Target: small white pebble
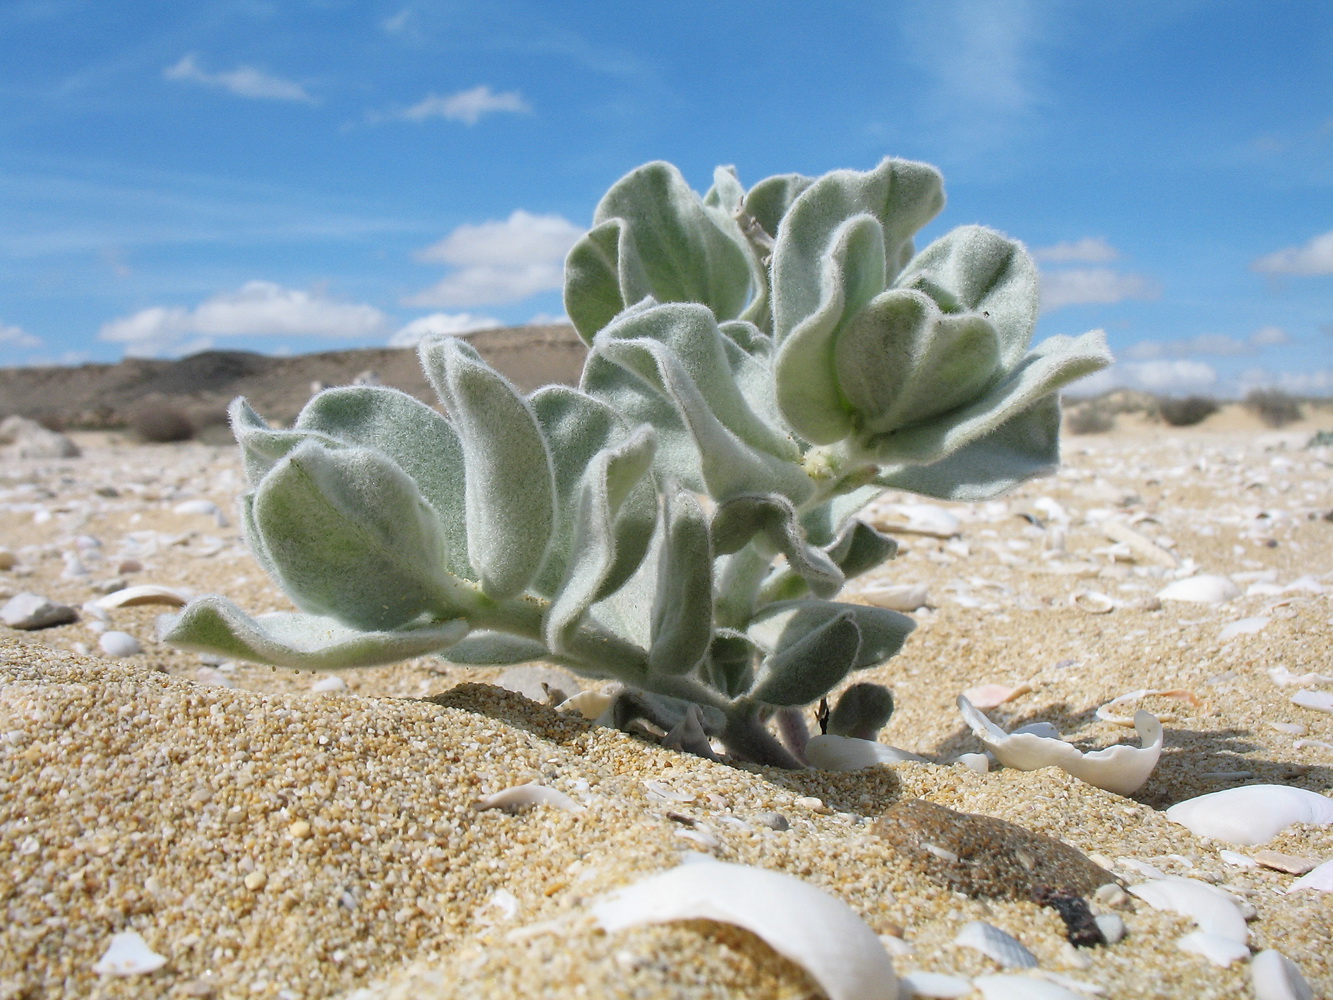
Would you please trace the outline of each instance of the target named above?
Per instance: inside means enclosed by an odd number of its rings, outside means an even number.
[[[99,646],[106,655],[116,657],[122,657],[135,655],[143,651],[137,639],[127,633],[121,631],[111,630],[102,633],[99,639]]]

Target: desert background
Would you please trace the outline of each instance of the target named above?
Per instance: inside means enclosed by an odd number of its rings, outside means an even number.
[[[1218,965],[1177,945],[1196,923],[1112,889],[1092,898],[1094,911],[1121,921],[1122,941],[1075,950],[1052,910],[975,886],[995,881],[1030,845],[991,841],[967,827],[914,831],[966,854],[974,888],[964,892],[884,833],[883,814],[914,799],[1000,819],[1073,845],[1119,885],[1179,877],[1223,888],[1245,908],[1251,950],[1280,949],[1319,996],[1333,993],[1329,892],[1290,890],[1301,872],[1333,859],[1333,825],[1296,824],[1261,846],[1199,838],[1162,814],[1173,802],[1225,788],[1268,782],[1328,794],[1333,778],[1333,684],[1333,448],[1310,441],[1333,424],[1329,404],[1303,404],[1298,418],[1273,428],[1254,407],[1226,403],[1193,427],[1167,425],[1146,398],[1126,393],[1071,405],[1069,415],[1110,429],[1065,436],[1063,468],[991,504],[930,504],[955,527],[925,534],[905,514],[914,497],[886,494],[866,515],[899,537],[903,552],[873,577],[852,582],[846,600],[875,600],[876,588],[903,584],[919,592],[918,627],[900,656],[857,677],[891,685],[899,706],[881,739],[930,759],[841,774],[716,763],[661,748],[652,733],[625,734],[555,710],[547,693],[598,687],[548,667],[465,669],[428,656],[391,666],[315,674],[203,657],[157,644],[154,622],[172,603],[117,605],[107,595],[149,584],[179,595],[222,592],[253,613],[290,606],[247,554],[232,510],[244,476],[216,415],[239,392],[269,417],[290,421],[316,382],[343,384],[366,372],[429,400],[413,351],[368,350],[283,358],[216,353],[175,361],[0,372],[0,409],[64,427],[79,455],[5,458],[0,470],[0,603],[30,591],[73,610],[74,620],[42,629],[0,628],[0,837],[6,929],[0,949],[0,997],[437,998],[511,995],[794,998],[822,995],[807,973],[744,929],[699,919],[606,934],[589,914],[603,895],[695,855],[792,873],[845,901],[881,938],[903,980],[933,996],[1270,997],[1253,986],[1247,960]],[[957,694],[985,685],[1002,688],[987,714],[1007,729],[1046,720],[1085,751],[1137,739],[1124,717],[1145,706],[1166,725],[1165,750],[1148,783],[1128,797],[1101,790],[1054,769],[973,771],[954,759],[982,749],[953,706]],[[479,349],[524,388],[577,372],[581,348],[569,332],[556,328],[472,335]],[[1005,930],[1032,952],[1036,969],[1008,968],[954,939],[973,920]],[[565,792],[576,806],[481,809],[484,797],[530,781]],[[140,411],[189,413],[195,439],[154,444],[132,429]],[[100,973],[112,935],[134,932],[155,959],[133,975]],[[1171,580],[1208,575],[1230,580],[1235,592],[1213,603],[1157,599]]]

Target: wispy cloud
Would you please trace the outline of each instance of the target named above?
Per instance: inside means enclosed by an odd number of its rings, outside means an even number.
[[[0,347],[19,348],[36,348],[42,346],[42,341],[37,337],[26,332],[17,325],[10,325],[0,322]]]
[[[1070,305],[1089,304],[1111,304],[1131,299],[1150,300],[1161,296],[1160,286],[1152,279],[1142,275],[1122,273],[1110,268],[1075,268],[1041,273],[1041,302],[1043,311],[1050,312]]]
[[[417,253],[417,261],[449,264],[456,269],[438,283],[404,300],[406,305],[430,308],[463,308],[510,303],[563,286],[563,258],[585,230],[559,215],[536,215],[518,209],[505,220],[461,225],[443,239]]]
[[[445,95],[430,94],[411,106],[383,112],[369,112],[365,119],[367,124],[376,124],[388,121],[423,122],[435,118],[460,122],[472,126],[486,116],[499,113],[524,114],[531,113],[532,109],[518,90],[497,92],[488,85],[480,85],[469,89]]]
[[[222,89],[243,98],[310,103],[317,102],[300,83],[275,76],[251,66],[242,65],[233,70],[222,72],[208,72],[200,66],[195,54],[187,54],[179,62],[163,70],[164,79],[189,82]]]
[[[1103,264],[1111,262],[1119,258],[1119,252],[1102,237],[1085,237],[1075,241],[1063,241],[1048,247],[1034,248],[1033,257],[1040,262],[1060,264],[1083,263]]]
[[[1142,341],[1133,345],[1122,353],[1125,358],[1140,360],[1167,358],[1180,358],[1203,355],[1208,356],[1237,356],[1251,354],[1262,348],[1285,345],[1290,342],[1290,338],[1282,328],[1270,325],[1261,328],[1245,339],[1224,334],[1206,333],[1193,337],[1168,341]]]
[[[1333,230],[1311,238],[1305,245],[1285,248],[1259,258],[1251,263],[1251,269],[1258,273],[1276,276],[1312,276],[1333,274]]]
[[[178,356],[213,347],[219,337],[252,336],[316,336],[354,338],[381,335],[389,328],[388,317],[374,306],[338,301],[322,293],[288,288],[272,282],[250,281],[236,291],[217,294],[191,309],[180,307],[152,307],[102,325],[97,337],[100,341],[124,344],[126,356]]]
[[[390,347],[413,347],[425,336],[435,334],[460,335],[481,330],[498,328],[506,325],[494,318],[466,313],[451,314],[435,313],[409,322],[396,332],[388,341]]]

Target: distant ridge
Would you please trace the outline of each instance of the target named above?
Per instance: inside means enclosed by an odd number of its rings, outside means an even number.
[[[292,420],[310,395],[311,384],[348,385],[361,373],[374,370],[383,385],[393,386],[435,406],[438,401],[423,374],[413,348],[368,348],[278,357],[243,351],[212,350],[174,360],[128,358],[118,363],[0,369],[0,417],[16,414],[56,425],[93,428],[122,426],[137,409],[171,404],[187,413],[200,425],[218,422],[231,398],[244,394],[265,417],[283,422]],[[548,383],[577,384],[586,350],[571,325],[519,327],[479,331],[466,336],[484,358],[526,392]]]

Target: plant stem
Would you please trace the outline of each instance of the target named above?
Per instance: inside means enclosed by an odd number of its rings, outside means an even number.
[[[741,701],[734,704],[727,712],[727,723],[721,737],[724,744],[733,755],[752,762],[787,769],[800,769],[805,766],[770,732],[761,720],[753,703]]]

